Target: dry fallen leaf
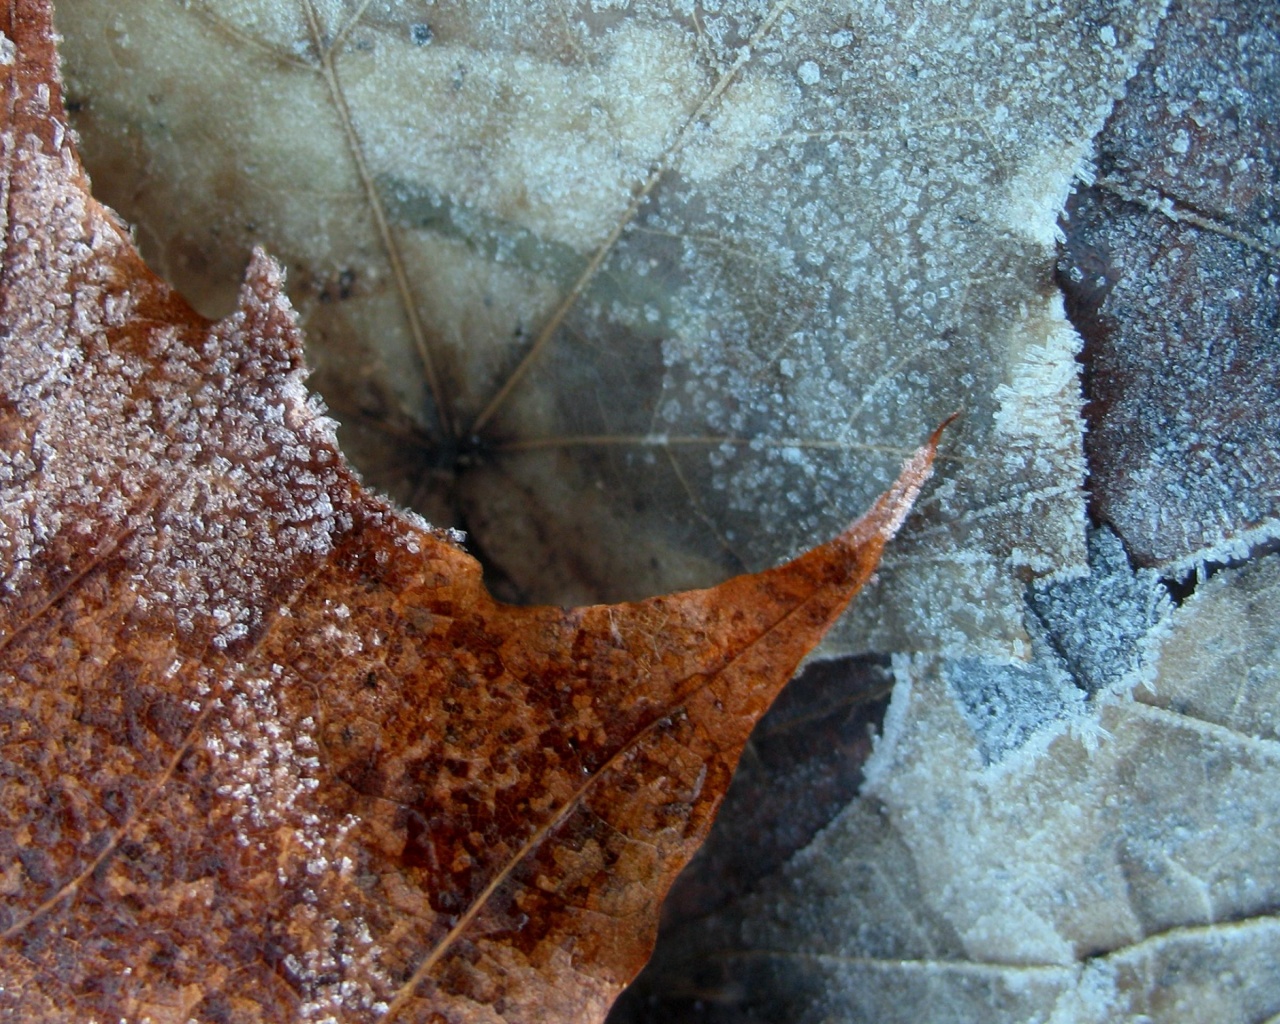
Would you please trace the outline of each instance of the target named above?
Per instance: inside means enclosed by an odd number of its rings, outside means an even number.
[[[649,955],[660,898],[705,833],[753,722],[869,575],[928,475],[936,435],[868,514],[835,540],[782,567],[703,590],[631,604],[573,609],[502,607],[483,591],[478,564],[451,539],[363,490],[338,453],[330,423],[303,387],[302,343],[273,262],[256,254],[232,317],[204,322],[144,267],[119,220],[90,197],[64,122],[47,1],[13,0],[0,7],[0,72],[4,80],[0,326],[0,673],[0,1018],[36,1021],[596,1021]]]
[[[1279,682],[1276,678],[1278,434],[1276,285],[1280,5],[1214,2],[1172,2],[1151,49],[1096,142],[1096,168],[1069,207],[1060,279],[1072,318],[1086,339],[1082,360],[1093,511],[1111,528],[1089,531],[1089,573],[1030,584],[1023,607],[1034,655],[1025,663],[971,656],[893,658],[896,688],[862,794],[771,877],[749,876],[755,892],[727,885],[704,919],[671,920],[685,878],[712,849],[762,844],[726,812],[668,901],[655,959],[616,1007],[610,1024],[853,1021],[1179,1024],[1280,1021],[1280,921],[1276,917]],[[1249,554],[1243,568],[1214,575],[1214,565]],[[763,779],[750,799],[766,802]]]
[[[1068,203],[1068,238],[1059,272],[1069,311],[1085,338],[1090,486],[1096,516],[1116,528],[1135,560],[1180,575],[1207,559],[1226,561],[1280,536],[1280,375],[1274,370],[1280,349],[1280,276],[1280,75],[1277,71],[1280,5],[1204,1],[1172,4],[1155,46],[1097,139],[1097,177]]]
[[[1280,1010],[1280,922],[1275,911],[1280,895],[1280,559],[1273,555],[1214,575],[1174,609],[1153,570],[1131,571],[1115,536],[1101,532],[1091,543],[1092,575],[1045,588],[1036,601],[1048,627],[1079,615],[1085,629],[1048,636],[1031,665],[981,666],[925,657],[896,662],[897,684],[862,793],[809,845],[754,891],[671,934],[614,1019],[631,1022],[846,1021],[1021,1024],[1171,1024],[1275,1020]],[[1111,653],[1111,679],[1085,700],[1083,673],[1071,647]]]
[[[577,604],[687,588],[783,561],[849,519],[891,481],[919,425],[965,407],[950,454],[966,461],[906,528],[884,563],[874,616],[856,607],[827,642],[828,649],[1028,655],[1021,594],[1028,579],[1083,568],[1085,499],[1076,336],[1052,281],[1057,215],[1095,135],[1154,34],[1165,0],[968,0],[961,4],[830,4],[769,0],[520,0],[497,3],[447,0],[64,0],[60,8],[76,115],[96,184],[137,228],[144,252],[195,301],[228,310],[249,246],[264,241],[284,261],[317,367],[316,387],[344,419],[344,445],[370,478],[412,501],[435,522],[462,527],[526,600]]]

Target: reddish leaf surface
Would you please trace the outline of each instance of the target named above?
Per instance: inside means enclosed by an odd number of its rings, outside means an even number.
[[[1280,318],[1280,293],[1277,289],[1277,220],[1280,215],[1280,79],[1275,50],[1280,27],[1280,5],[1208,2],[1172,3],[1155,44],[1098,138],[1098,179],[1069,201],[1066,247],[1059,271],[1069,313],[1085,339],[1088,431],[1084,434],[1096,517],[1114,526],[1139,564],[1187,566],[1206,556],[1243,555],[1250,545],[1276,536],[1280,515],[1280,375],[1276,371]]]
[[[201,320],[143,266],[117,218],[92,200],[64,126],[47,4],[12,0],[0,7],[0,75],[4,80],[0,326],[0,686],[0,1018],[17,1020],[430,1021],[597,1020],[649,954],[660,899],[706,832],[752,724],[870,573],[929,472],[933,442],[910,460],[898,484],[842,536],[783,567],[713,588],[632,604],[571,609],[502,607],[484,592],[477,563],[451,540],[364,491],[342,461],[329,423],[303,388],[302,344],[272,261],[256,256],[235,315],[214,325]]]

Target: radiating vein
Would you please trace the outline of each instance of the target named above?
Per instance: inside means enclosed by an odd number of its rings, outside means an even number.
[[[1185,223],[1229,239],[1255,252],[1274,258],[1280,255],[1280,249],[1259,238],[1183,207],[1168,197],[1154,190],[1135,188],[1123,182],[1103,177],[1096,182],[1096,187],[1126,202],[1141,206],[1150,212],[1160,214],[1175,223]]]
[[[1132,942],[1093,954],[1073,963],[1065,963],[924,958],[893,958],[803,950],[773,949],[724,949],[708,951],[704,958],[715,961],[785,959],[906,973],[947,973],[975,976],[992,976],[1023,979],[1039,975],[1052,978],[1056,973],[1074,980],[1085,965],[1098,962],[1120,961],[1147,954],[1173,942],[1203,942],[1231,937],[1247,937],[1257,930],[1274,931],[1280,928],[1280,919],[1270,912],[1217,922],[1175,925],[1146,934]]]
[[[1254,734],[1227,724],[1184,711],[1178,711],[1142,700],[1136,700],[1124,706],[1140,717],[1150,719],[1174,729],[1190,732],[1235,746],[1243,746],[1256,755],[1269,759],[1280,759],[1280,742],[1267,736]]]
[[[683,472],[669,444],[662,449],[678,481],[685,493],[695,514],[707,528],[720,546],[737,564],[740,572],[750,571],[746,562],[738,553],[696,497]]]
[[[336,52],[341,47],[347,36],[360,22],[373,0],[362,0],[359,6],[338,30],[329,45],[328,49],[331,53]]]
[[[256,50],[288,66],[313,72],[316,68],[311,62],[287,50],[283,47],[269,43],[255,34],[245,31],[202,5],[191,5],[184,8],[210,25],[219,33],[238,45]]]
[[[914,449],[902,446],[861,443],[819,439],[783,438],[746,438],[724,435],[670,435],[663,433],[648,434],[590,435],[575,435],[517,440],[496,444],[493,450],[502,454],[525,451],[579,447],[651,447],[655,448],[698,447],[729,445],[735,447],[766,448],[797,448],[809,450],[847,451],[854,450],[891,454],[896,457],[908,457]]]
[[[753,950],[719,950],[706,954],[706,960],[774,960],[778,959],[832,964],[847,967],[861,967],[875,970],[908,973],[924,972],[929,973],[941,972],[983,977],[992,975],[1025,978],[1039,975],[1051,978],[1059,976],[1069,980],[1078,977],[1080,964],[978,962],[966,960],[889,958],[853,955],[802,950],[757,949]]]
[[[57,890],[28,913],[0,932],[0,940],[10,939],[41,918],[63,901],[74,895],[83,883],[110,857],[117,851],[124,840],[140,822],[144,821],[151,806],[162,792],[182,761],[193,748],[203,733],[205,725],[215,709],[220,706],[219,693],[213,689],[205,697],[204,702],[186,735],[166,763],[164,768],[145,792],[132,811],[110,835],[102,850],[75,876],[58,886]],[[310,574],[302,578],[297,588],[288,600],[264,613],[264,626],[258,638],[245,654],[246,662],[263,645],[275,624],[307,589],[311,579],[322,567],[318,564]],[[199,665],[207,663],[206,654],[188,658],[187,665]]]
[[[320,59],[320,69],[339,119],[392,273],[415,347],[418,354],[444,437],[456,437],[451,411],[446,404],[443,391],[409,281],[406,267],[368,164],[334,64],[337,43],[326,47],[313,0],[304,0],[304,10],[312,40]],[[351,21],[344,26],[339,38],[353,25],[368,5],[366,0]]]
[[[70,576],[61,587],[48,595],[46,599],[6,634],[0,637],[0,654],[4,653],[11,644],[72,592],[89,575],[119,551],[121,547],[137,531],[137,521],[131,515],[122,528],[92,550],[87,562]],[[153,509],[159,499],[158,491],[148,503],[140,508],[137,513],[139,519]]]
[[[119,847],[124,838],[139,821],[143,820],[152,803],[161,792],[181,762],[193,747],[216,703],[216,694],[210,694],[183,742],[173,753],[155,782],[148,789],[133,811],[115,830],[101,851],[75,876],[58,886],[55,892],[28,913],[0,932],[0,939],[10,939],[38,920],[64,900],[75,894],[86,879],[96,871]]]
[[[539,332],[532,345],[503,384],[471,424],[469,435],[478,434],[503,405],[554,336],[568,314],[575,306],[640,210],[666,173],[696,126],[707,117],[742,69],[752,58],[758,46],[792,4],[794,0],[780,0],[757,28],[734,62],[720,77],[682,124],[672,141],[655,160],[649,173],[616,223]]]

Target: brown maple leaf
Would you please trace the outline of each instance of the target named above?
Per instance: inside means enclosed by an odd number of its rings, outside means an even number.
[[[597,1021],[649,955],[660,898],[706,832],[752,724],[872,571],[929,473],[936,435],[871,511],[837,539],[782,567],[703,590],[631,604],[573,609],[502,607],[483,590],[479,566],[453,540],[364,490],[342,460],[329,422],[305,389],[301,340],[273,261],[255,256],[235,315],[210,325],[144,267],[120,221],[91,198],[64,122],[48,2],[10,0],[1,7],[3,265],[0,269],[0,656],[0,1017],[36,1021]]]

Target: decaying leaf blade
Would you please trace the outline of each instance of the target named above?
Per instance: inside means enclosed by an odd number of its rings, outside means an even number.
[[[142,265],[120,220],[92,200],[63,120],[48,2],[13,0],[0,8],[5,94],[3,133],[4,244],[0,299],[0,673],[0,1017],[31,1020],[436,1021],[598,1020],[649,955],[661,897],[707,831],[751,726],[869,575],[929,473],[936,433],[871,512],[835,540],[784,566],[708,589],[615,606],[518,608],[497,604],[484,589],[479,565],[451,539],[364,490],[340,457],[331,424],[305,390],[301,338],[276,265],[260,252],[251,263],[236,314],[214,324],[201,319]]]
[[[524,869],[524,858],[538,859],[540,847],[556,834],[576,831],[575,817],[596,818],[635,842],[667,847],[664,864],[656,865],[656,877],[642,882],[647,892],[618,897],[646,911],[644,921],[616,916],[611,945],[616,954],[631,945],[626,961],[638,970],[652,947],[658,904],[678,871],[701,843],[752,727],[808,651],[874,570],[883,544],[892,536],[928,475],[937,434],[906,468],[897,484],[870,512],[833,541],[776,570],[735,578],[715,588],[619,606],[600,606],[574,611],[505,609],[516,621],[521,635],[546,635],[548,617],[571,636],[576,651],[588,636],[596,653],[586,667],[586,691],[620,683],[635,686],[626,704],[639,697],[639,716],[614,714],[622,728],[604,725],[609,745],[593,758],[585,741],[573,745],[585,760],[609,757],[599,768],[586,768],[586,778],[558,812],[537,830],[481,895],[486,901]],[[465,930],[457,925],[415,972],[414,982],[427,977]],[[657,786],[664,790],[660,805],[685,789],[689,804],[663,822],[651,806]],[[593,887],[605,891],[617,885],[606,862]],[[478,899],[464,916],[469,926],[483,910]],[[657,771],[649,792],[637,781]],[[539,679],[556,673],[548,664],[534,672]],[[691,635],[702,641],[699,649],[688,648]],[[670,753],[655,758],[653,747]],[[529,618],[542,620],[532,631]]]

